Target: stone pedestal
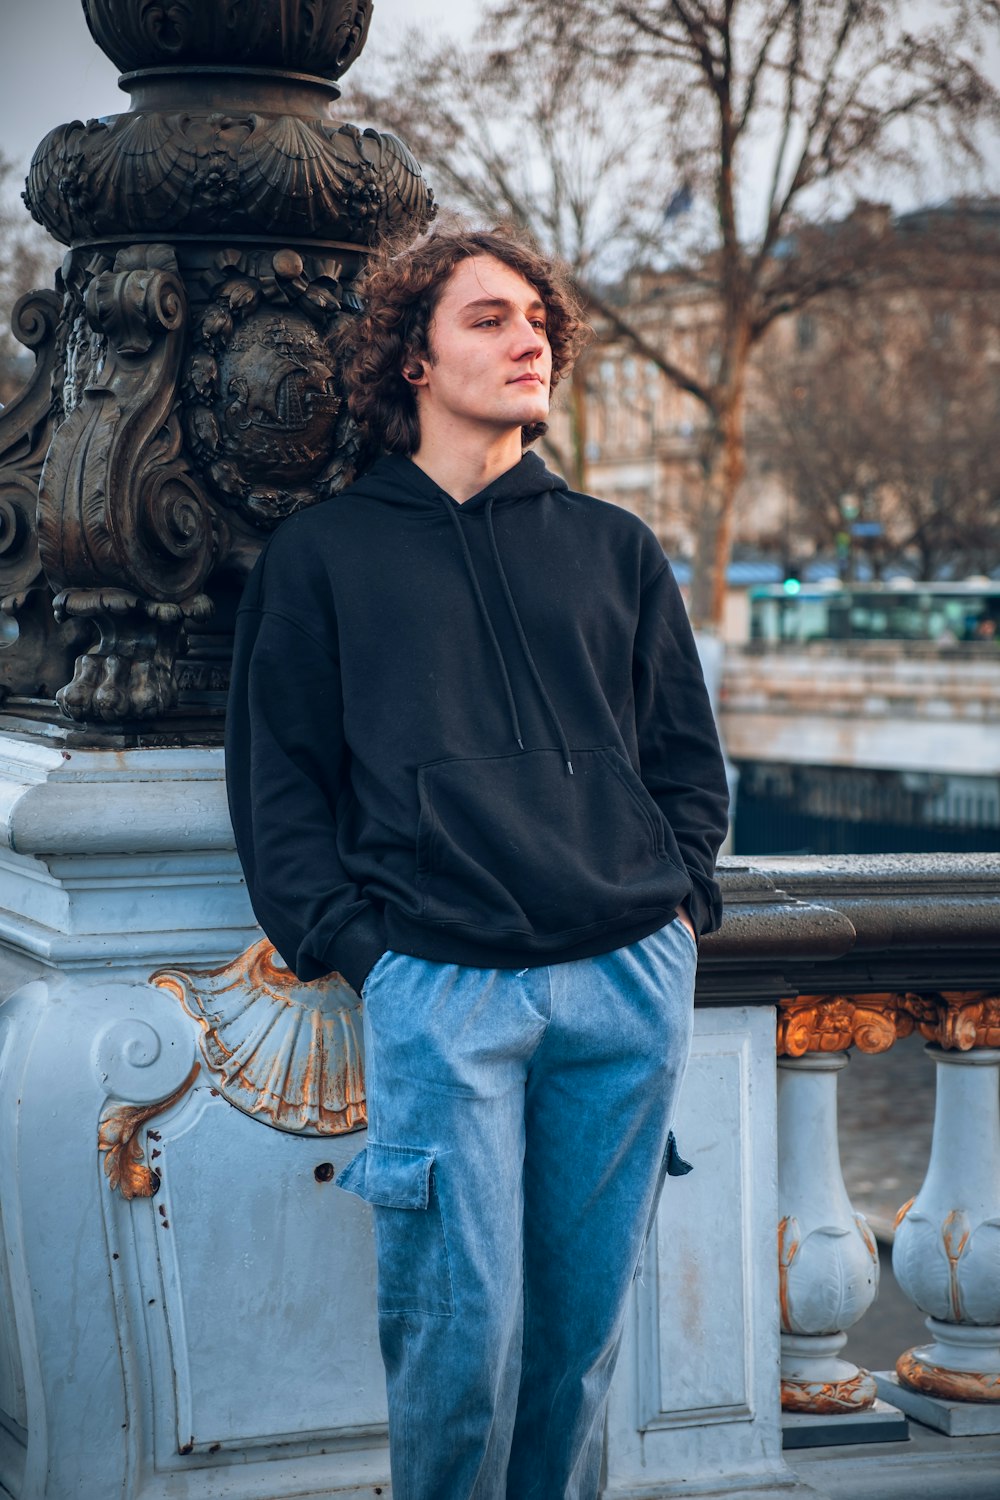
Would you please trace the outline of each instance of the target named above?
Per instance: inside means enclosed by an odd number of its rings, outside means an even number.
[[[779,1390],[778,1280],[773,1238],[778,1209],[775,1161],[777,1150],[773,1008],[731,1005],[697,1011],[693,1048],[676,1124],[677,1142],[696,1170],[682,1178],[668,1179],[628,1316],[625,1341],[609,1404],[604,1496],[618,1500],[669,1497],[815,1496],[784,1465]]]
[[[37,736],[0,732],[0,959],[9,980],[32,974],[72,974],[80,981],[100,975],[142,980],[162,964],[222,964],[258,937],[235,852],[225,797],[222,748],[160,748],[110,750],[78,748],[51,731]]]
[[[384,1386],[377,1339],[371,1230],[367,1207],[333,1187],[332,1177],[362,1145],[363,1108],[332,1111],[353,1133],[323,1134],[294,1091],[292,1067],[276,1087],[292,1100],[291,1115],[250,1118],[259,1101],[238,1092],[255,1048],[245,1034],[242,1059],[232,1049],[233,1033],[189,1003],[169,975],[149,984],[156,971],[225,965],[257,938],[232,844],[218,749],[83,750],[0,734],[0,975],[0,1494],[19,1500],[166,1500],[281,1500],[284,1496],[367,1497],[388,1487]],[[343,1004],[330,1024],[350,1025]],[[272,1011],[295,998],[271,994]]]

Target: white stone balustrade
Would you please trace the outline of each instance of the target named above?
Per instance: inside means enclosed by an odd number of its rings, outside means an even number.
[[[893,1267],[899,1285],[925,1315],[932,1342],[901,1354],[896,1369],[903,1388],[897,1398],[906,1406],[905,1388],[942,1399],[941,1424],[947,1429],[948,1404],[957,1401],[991,1405],[996,1409],[992,1429],[1000,1429],[1000,1050],[979,1046],[968,1051],[946,1050],[932,1043],[927,1049],[936,1065],[937,1085],[933,1142],[927,1175],[917,1196],[901,1213],[893,1249]],[[929,1403],[909,1406],[933,1423],[935,1410]]]
[[[901,990],[849,996],[806,996],[782,1002],[779,1012],[779,1253],[782,1317],[782,1399],[785,1410],[827,1413],[865,1408],[877,1393],[922,1422],[949,1432],[1000,1431],[1000,1050],[987,1044],[1000,1040],[1000,998],[985,989],[920,993]],[[836,1072],[847,1064],[847,1046],[880,1053],[919,1026],[938,1074],[933,1145],[926,1178],[919,1194],[899,1212],[892,1264],[900,1287],[927,1316],[933,1343],[900,1353],[895,1377],[882,1371],[875,1380],[837,1358],[848,1327],[865,1313],[877,1290],[877,1249],[864,1221],[852,1212],[843,1183],[836,1140]],[[876,1275],[865,1288],[866,1254]],[[795,1204],[806,1205],[809,1218],[795,1217]]]
[[[868,1409],[876,1399],[875,1381],[868,1372],[839,1357],[850,1329],[870,1307],[878,1291],[879,1261],[877,1245],[863,1217],[852,1210],[841,1170],[837,1134],[837,1074],[850,1060],[845,1052],[807,1052],[804,1056],[778,1058],[779,1277],[781,1320],[781,1399],[784,1410],[830,1413]]]

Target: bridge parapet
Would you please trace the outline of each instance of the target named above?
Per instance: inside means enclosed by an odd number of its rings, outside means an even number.
[[[995,644],[943,646],[904,642],[872,643],[815,642],[808,645],[727,647],[720,699],[720,721],[732,759],[941,772],[960,775],[993,776],[1000,774],[1000,651]]]

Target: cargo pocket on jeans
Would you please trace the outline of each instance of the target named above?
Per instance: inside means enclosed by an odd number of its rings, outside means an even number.
[[[373,1206],[378,1274],[378,1311],[384,1314],[412,1313],[436,1316],[451,1316],[454,1312],[454,1298],[442,1216],[434,1179],[435,1154],[431,1151],[370,1141],[337,1177],[337,1185],[367,1201]]]

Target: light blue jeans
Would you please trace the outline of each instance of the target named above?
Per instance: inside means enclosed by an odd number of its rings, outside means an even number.
[[[387,1378],[393,1500],[596,1500],[600,1478],[605,1404],[623,1327],[627,1298],[665,1175],[687,1169],[674,1152],[670,1123],[690,1044],[696,948],[680,921],[642,940],[601,957],[517,971],[442,965],[389,951],[379,960],[364,987],[369,1143],[337,1180],[374,1206],[380,1337]]]

